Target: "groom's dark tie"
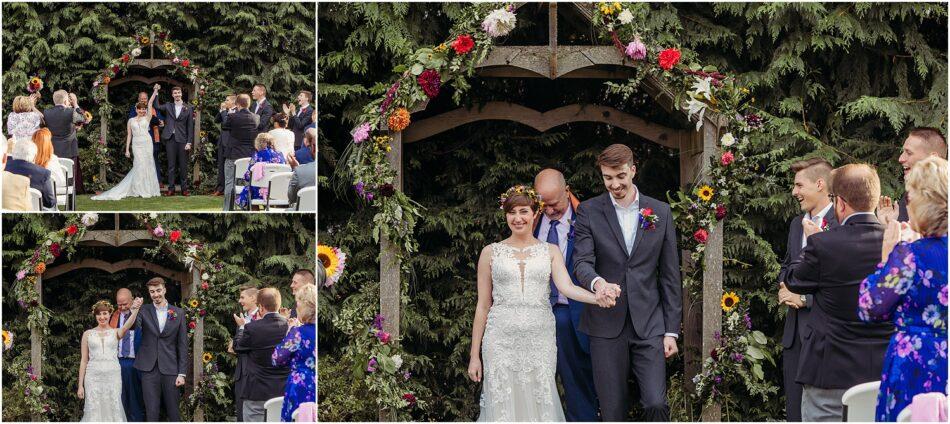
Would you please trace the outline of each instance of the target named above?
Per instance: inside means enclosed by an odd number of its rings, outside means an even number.
[[[553,220],[550,222],[550,226],[546,241],[554,245],[559,248],[559,240],[557,230],[556,228],[559,223],[559,220]],[[559,293],[553,281],[553,273],[552,278],[549,283],[551,287],[550,302],[552,306],[557,303],[559,297]]]

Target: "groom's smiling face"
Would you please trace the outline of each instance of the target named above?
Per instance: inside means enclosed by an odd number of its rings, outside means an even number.
[[[633,181],[636,171],[636,167],[628,164],[623,164],[622,166],[616,167],[610,167],[602,165],[600,167],[604,184],[608,191],[614,199],[622,199],[626,198],[628,194],[632,194]]]

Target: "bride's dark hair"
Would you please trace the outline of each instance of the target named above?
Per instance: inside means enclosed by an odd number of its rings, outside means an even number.
[[[111,314],[114,310],[113,306],[109,301],[105,300],[101,300],[97,302],[92,306],[92,314],[93,316],[97,315],[100,311],[107,311]]]
[[[147,103],[143,101],[140,101],[136,103],[136,109],[147,109]]]

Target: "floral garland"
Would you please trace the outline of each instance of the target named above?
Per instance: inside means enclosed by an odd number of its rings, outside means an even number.
[[[396,340],[392,338],[391,334],[383,330],[384,316],[376,314],[367,334],[366,349],[367,364],[365,377],[367,385],[376,396],[376,402],[379,408],[408,412],[415,408],[425,408],[426,404],[424,400],[418,399],[409,382],[413,374],[403,364],[402,354]]]

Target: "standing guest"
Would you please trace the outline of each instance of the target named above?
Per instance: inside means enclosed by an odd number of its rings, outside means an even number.
[[[863,164],[852,164],[835,169],[832,173],[831,190],[835,214],[841,225],[824,232],[812,221],[803,221],[803,230],[807,236],[807,244],[799,257],[793,260],[787,268],[786,284],[791,293],[814,294],[812,310],[801,331],[805,335],[802,344],[796,381],[803,385],[801,413],[803,421],[841,421],[843,414],[842,396],[849,387],[879,379],[888,342],[894,329],[892,324],[866,324],[858,318],[858,293],[860,282],[873,272],[880,259],[880,250],[884,229],[873,214],[880,197],[880,183],[875,169]]]
[[[295,135],[294,149],[299,149],[303,142],[304,134],[306,127],[310,124],[312,119],[313,109],[310,103],[312,99],[312,92],[303,90],[298,93],[297,100],[297,104],[301,107],[298,111],[294,105],[283,105],[283,112],[290,117],[289,124],[289,129],[293,131]]]
[[[53,187],[52,179],[50,171],[34,163],[37,153],[37,145],[31,142],[24,142],[15,144],[12,156],[5,168],[5,172],[29,178],[29,186],[41,192],[42,198],[41,204],[43,210],[54,210],[56,206],[57,201]]]
[[[311,129],[316,129],[317,116],[317,112],[316,108],[313,108],[313,110],[310,124],[305,127],[304,126],[304,131]]]
[[[40,127],[43,119],[43,115],[40,111],[36,109],[35,102],[40,96],[39,91],[28,96],[16,96],[12,106],[13,112],[8,115],[7,130],[11,137],[11,142],[7,150],[3,150],[4,153],[11,151],[15,143],[21,140],[29,140]]]
[[[249,166],[244,175],[244,179],[249,183],[240,194],[238,200],[238,204],[243,208],[248,208],[253,199],[262,199],[266,191],[266,187],[254,187],[249,182],[261,180],[264,176],[264,164],[270,163],[285,164],[284,155],[277,151],[274,147],[274,138],[267,133],[261,133],[254,139],[254,144],[256,151],[251,157]]]
[[[287,320],[277,313],[281,300],[280,292],[274,288],[264,288],[259,291],[257,298],[259,306],[265,314],[257,321],[247,322],[239,316],[234,317],[239,328],[234,343],[234,351],[248,354],[245,364],[246,381],[242,390],[243,408],[243,419],[248,422],[263,422],[265,418],[264,404],[269,399],[282,396],[284,392],[284,383],[290,371],[287,366],[277,366],[272,363],[272,355],[275,349],[282,341],[288,330]]]
[[[294,151],[294,134],[291,130],[287,129],[288,121],[287,115],[282,113],[277,113],[271,119],[274,128],[267,133],[273,137],[275,150],[283,154],[286,162],[289,157],[291,157]]]
[[[306,285],[296,292],[296,308],[300,325],[290,329],[281,343],[277,345],[272,355],[273,366],[290,367],[290,371],[285,384],[284,397],[281,415],[281,421],[288,422],[292,421],[292,414],[302,402],[316,402],[316,362],[315,347],[316,343],[315,314],[316,286],[312,285]]]
[[[251,157],[255,152],[255,140],[259,132],[257,128],[259,117],[248,110],[250,103],[250,97],[246,94],[239,94],[236,99],[236,110],[227,114],[222,125],[222,130],[229,133],[229,143],[225,163],[224,211],[233,211],[235,191],[234,185],[236,172],[234,161],[243,158]],[[243,169],[239,171],[247,171]]]
[[[783,350],[783,371],[787,418],[788,422],[801,422],[801,406],[802,386],[795,381],[797,373],[804,327],[814,302],[813,295],[799,295],[788,290],[785,285],[787,271],[792,260],[799,257],[803,248],[807,245],[808,238],[816,228],[833,228],[839,226],[833,212],[831,214],[832,204],[828,196],[830,187],[831,165],[822,158],[814,158],[793,163],[791,169],[794,173],[793,197],[798,201],[804,214],[794,218],[790,224],[787,242],[786,256],[782,262],[778,280],[779,284],[778,296],[779,304],[790,307],[786,315],[782,340]],[[810,233],[804,232],[804,220],[817,225],[808,226]]]
[[[149,127],[153,142],[153,156],[157,178],[161,187],[164,185],[162,174],[162,168],[159,159],[159,154],[162,149],[162,145],[160,139],[160,128],[164,120],[164,114],[153,108],[152,111],[152,117],[149,123]],[[139,93],[137,103],[133,104],[130,108],[128,119],[134,118],[138,116],[137,107],[138,104],[148,104],[149,96],[145,91]]]
[[[292,280],[290,285],[291,293],[296,297],[299,290],[308,285],[315,285],[315,275],[310,269],[302,268],[295,271],[292,275]],[[289,318],[297,318],[297,311],[295,307],[283,314]]]
[[[316,162],[312,161],[303,165],[297,164],[295,157],[291,154],[291,165],[294,169],[288,188],[288,201],[291,205],[298,202],[298,192],[304,188],[315,186],[316,178]],[[308,134],[312,131],[308,129]],[[313,152],[310,152],[312,157]]]
[[[910,228],[921,237],[913,242],[901,241],[901,227],[908,225],[891,220],[885,231],[878,269],[862,282],[858,301],[859,317],[866,322],[893,322],[897,327],[886,353],[877,403],[876,421],[896,421],[899,413],[910,404],[914,396],[921,393],[946,391],[948,378],[947,317],[948,297],[947,284],[948,244],[947,235],[948,169],[946,159],[929,157],[917,162],[906,177],[906,202]]]
[[[52,181],[55,183],[54,188],[59,187],[65,187],[67,180],[66,174],[58,158],[53,152],[53,146],[51,140],[51,132],[46,128],[42,128],[33,134],[32,141],[37,147],[37,154],[34,163],[50,171]]]
[[[226,159],[229,153],[230,145],[230,131],[221,129],[219,139],[217,153],[217,162],[218,176],[216,188],[213,196],[219,196],[223,195],[225,187],[225,170],[224,168]],[[218,113],[215,117],[216,123],[223,124],[227,115],[237,111],[236,104],[236,95],[232,95],[227,96],[225,101],[221,105]]]
[[[919,161],[931,156],[935,156],[946,159],[948,153],[946,139],[938,129],[929,127],[918,127],[911,130],[903,145],[902,152],[898,160],[903,171],[903,175],[906,179],[913,166]],[[877,213],[880,222],[884,225],[888,225],[890,220],[896,220],[900,222],[907,222],[908,218],[907,205],[907,192],[897,203],[885,196],[881,198],[881,204]]]
[[[243,416],[243,400],[241,397],[246,379],[246,371],[245,364],[247,357],[247,353],[239,353],[237,356],[237,361],[234,374],[235,388],[235,396],[236,418],[238,422],[244,421]],[[238,301],[242,308],[243,312],[242,318],[243,322],[250,322],[258,319],[259,308],[257,304],[257,299],[258,289],[252,286],[247,286],[241,289]],[[229,353],[236,353],[233,349],[233,340],[228,349]]]
[[[129,329],[119,341],[118,352],[118,359],[121,367],[122,397],[122,402],[127,420],[131,422],[141,422],[144,418],[144,413],[141,386],[141,377],[139,371],[134,368],[135,354],[141,344],[141,338],[137,337],[139,333],[134,327]],[[109,322],[110,328],[123,328],[128,321],[133,320],[131,308],[133,301],[132,292],[127,288],[122,288],[117,291],[116,298],[118,310],[111,317]]]
[[[61,158],[68,158],[73,160],[73,173],[75,184],[75,193],[80,194],[84,193],[82,170],[79,159],[78,139],[76,135],[76,125],[85,123],[85,119],[77,103],[73,102],[69,94],[64,90],[57,90],[53,94],[54,107],[47,109],[43,112],[44,120],[52,135],[52,141],[54,148],[54,153]]]
[[[299,149],[295,151],[293,157],[296,164],[291,166],[302,165],[315,161],[316,141],[316,128],[306,129],[302,145]]]
[[[263,84],[254,84],[251,95],[254,99],[254,103],[249,111],[259,116],[258,129],[259,132],[267,132],[267,127],[271,122],[271,118],[274,114],[274,110],[266,98],[267,91]]]

